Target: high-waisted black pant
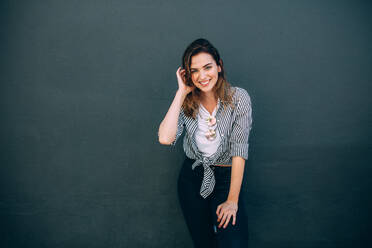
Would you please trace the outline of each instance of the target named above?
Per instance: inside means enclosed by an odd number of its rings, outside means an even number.
[[[216,182],[213,192],[205,199],[200,196],[200,189],[203,177],[203,166],[197,166],[193,171],[191,167],[195,160],[190,159],[186,157],[180,172],[178,180],[178,196],[183,214],[195,248],[212,248],[219,247],[229,248],[242,247],[248,247],[248,235],[247,216],[244,208],[243,197],[239,199],[235,225],[232,225],[232,217],[228,225],[225,230],[222,225],[220,229],[218,226],[216,210],[218,205],[226,201],[228,196],[231,178],[231,167],[213,166]]]

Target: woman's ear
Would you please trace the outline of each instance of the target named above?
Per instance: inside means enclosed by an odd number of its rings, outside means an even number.
[[[219,62],[218,68],[218,72],[221,72],[221,65],[223,65],[222,59],[220,59]]]

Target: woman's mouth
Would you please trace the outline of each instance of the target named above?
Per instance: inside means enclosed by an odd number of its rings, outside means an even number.
[[[200,84],[203,86],[207,86],[210,80],[205,80],[207,81],[200,81]]]

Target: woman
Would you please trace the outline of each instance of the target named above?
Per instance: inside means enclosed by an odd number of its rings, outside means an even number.
[[[208,41],[204,39],[197,39],[188,46],[183,55],[182,68],[177,69],[178,90],[170,107],[159,128],[159,143],[173,146],[186,127],[183,145],[186,156],[178,180],[178,194],[181,207],[184,216],[195,247],[247,247],[247,221],[240,192],[243,176],[245,162],[248,158],[248,137],[252,125],[250,97],[244,89],[230,86],[225,77],[223,63],[216,48]]]

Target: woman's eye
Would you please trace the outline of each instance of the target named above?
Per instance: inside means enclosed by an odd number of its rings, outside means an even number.
[[[191,71],[191,73],[195,73],[197,71]]]
[[[207,70],[211,69],[211,66],[207,66],[206,68]]]

